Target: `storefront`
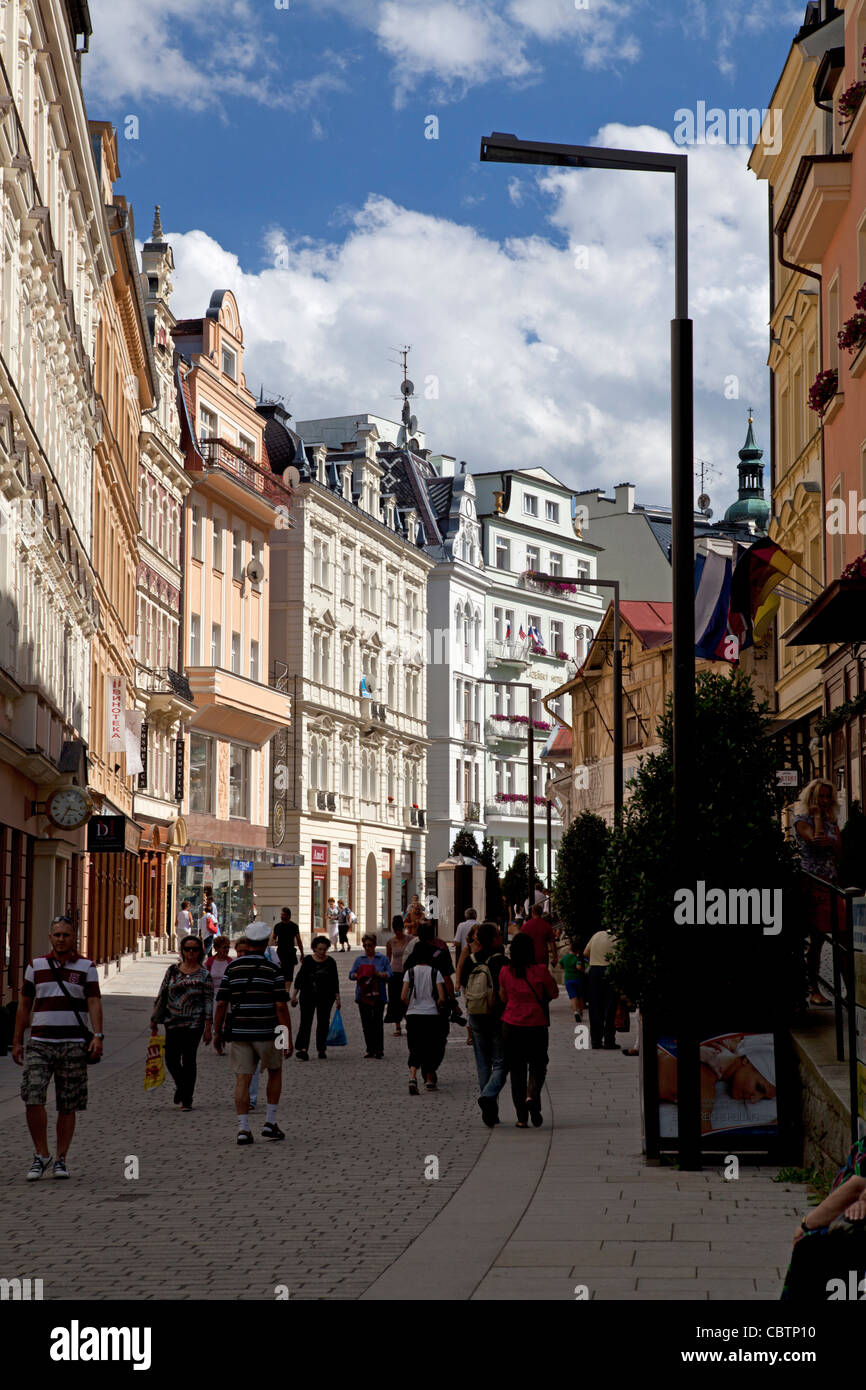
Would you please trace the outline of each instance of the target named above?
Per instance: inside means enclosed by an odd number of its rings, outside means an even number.
[[[383,931],[390,931],[392,916],[392,899],[393,867],[394,851],[389,849],[382,849],[381,854],[380,881],[380,920]]]
[[[341,843],[338,848],[338,877],[337,900],[341,899],[350,907],[354,907],[353,899],[354,887],[353,862],[353,846]]]
[[[312,880],[311,885],[311,929],[313,936],[326,932],[327,924],[326,915],[327,897],[329,844],[321,842],[312,842],[311,849]]]
[[[141,880],[139,852],[142,828],[124,814],[91,817],[87,825],[88,871],[88,913],[83,953],[99,965],[135,953],[138,942]]]
[[[178,861],[177,908],[186,898],[190,901],[195,922],[202,909],[206,889],[212,893],[217,912],[220,931],[232,937],[240,936],[254,914],[254,861],[192,854],[180,854]]]

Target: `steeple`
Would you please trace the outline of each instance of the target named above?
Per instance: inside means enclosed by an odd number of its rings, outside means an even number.
[[[752,521],[759,532],[766,533],[770,515],[770,505],[764,497],[763,480],[762,450],[757,444],[754,433],[752,412],[750,407],[745,442],[739,453],[738,475],[739,479],[738,498],[727,510],[724,519],[727,524]]]
[[[163,232],[160,213],[160,205],[155,205],[154,218],[151,237],[151,242],[160,243],[163,241]]]

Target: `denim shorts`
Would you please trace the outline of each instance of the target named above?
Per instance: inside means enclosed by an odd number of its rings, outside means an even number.
[[[85,1110],[87,1105],[87,1044],[83,1041],[72,1040],[53,1042],[31,1040],[25,1045],[21,1093],[22,1099],[27,1106],[45,1106],[49,1082],[54,1076],[57,1110],[59,1114]]]

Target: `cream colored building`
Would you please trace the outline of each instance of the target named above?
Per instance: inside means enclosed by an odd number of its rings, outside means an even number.
[[[807,407],[808,392],[819,370],[835,363],[822,360],[820,337],[822,283],[819,273],[824,223],[825,185],[840,173],[825,157],[834,153],[835,115],[818,104],[822,80],[832,89],[834,53],[843,42],[843,16],[802,29],[792,45],[768,106],[781,112],[781,144],[756,144],[748,165],[769,186],[771,235],[770,371],[774,425],[771,466],[773,504],[769,536],[797,559],[792,577],[806,587],[785,585],[803,594],[820,592],[824,570],[824,516],[822,496],[822,428],[820,418]],[[802,786],[814,772],[809,745],[822,710],[822,680],[819,668],[828,647],[787,645],[783,636],[804,610],[792,597],[783,597],[774,626],[776,677],[776,725],[788,767],[799,769]]]
[[[86,787],[85,744],[90,741],[90,647],[100,622],[91,560],[93,455],[100,428],[93,383],[98,297],[112,269],[112,243],[91,149],[75,48],[90,33],[87,6],[55,0],[10,0],[0,7],[0,229],[2,252],[0,275],[0,960],[0,1005],[17,997],[26,960],[45,940],[52,916],[63,911],[85,920],[85,825],[58,828],[39,810],[59,787]]]
[[[286,667],[297,721],[275,752],[273,842],[284,858],[301,855],[304,862],[264,871],[259,902],[270,918],[288,904],[306,937],[325,928],[327,898],[344,896],[358,916],[358,931],[373,929],[383,937],[393,915],[405,909],[414,892],[424,895],[426,870],[427,748],[426,674],[427,578],[434,562],[422,550],[423,536],[417,510],[402,506],[388,484],[389,464],[379,456],[377,426],[363,425],[341,451],[328,452],[324,444],[304,447],[278,405],[259,407],[268,418],[266,441],[271,461],[297,470],[292,510],[293,528],[272,533],[271,654]]]

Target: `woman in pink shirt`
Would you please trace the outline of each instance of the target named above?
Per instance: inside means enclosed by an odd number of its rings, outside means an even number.
[[[499,997],[505,1006],[502,1016],[505,1055],[511,1081],[512,1098],[517,1116],[517,1127],[526,1128],[528,1117],[537,1128],[543,1121],[540,1098],[548,1062],[549,1002],[558,996],[558,988],[546,965],[536,963],[534,943],[528,934],[519,931],[512,939],[509,962],[499,973]]]

